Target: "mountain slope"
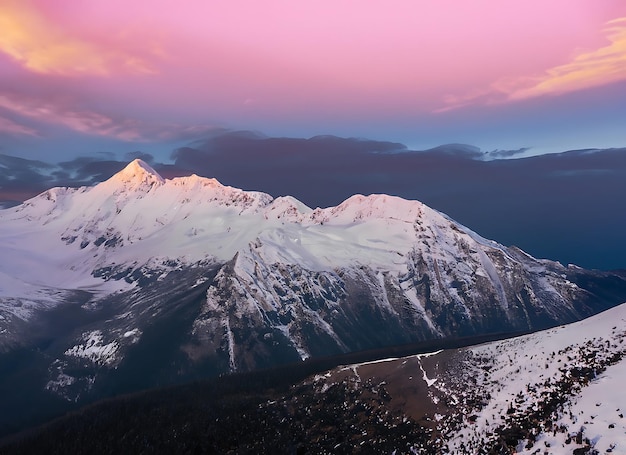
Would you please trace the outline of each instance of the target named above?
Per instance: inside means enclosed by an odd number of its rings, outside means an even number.
[[[626,422],[623,415],[626,408],[626,397],[623,393],[623,379],[626,372],[626,303],[583,321],[515,338],[454,350],[444,350],[429,354],[346,366],[332,370],[309,381],[313,394],[345,383],[360,397],[377,390],[380,395],[386,394],[384,409],[400,411],[434,436],[426,445],[431,453],[473,454],[478,453],[626,453]],[[415,449],[425,448],[417,441]]]
[[[423,204],[386,195],[354,196],[335,207],[313,210],[291,197],[276,197],[224,186],[215,180],[194,176],[165,180],[139,159],[108,180],[91,188],[54,188],[0,215],[0,293],[0,356],[26,351],[33,362],[13,368],[5,381],[5,391],[16,399],[33,391],[80,403],[111,394],[227,372],[250,370],[322,356],[425,340],[489,333],[535,330],[583,318],[626,300],[626,281],[619,274],[585,270],[535,258],[482,237]],[[21,374],[29,368],[35,372],[28,386],[21,387]]]
[[[309,362],[281,369],[228,376],[208,381],[118,398],[82,410],[1,447],[2,453],[77,453],[103,453],[152,450],[205,453],[346,453],[501,454],[524,453],[573,454],[626,453],[626,397],[622,392],[626,350],[624,345],[626,308],[624,304],[578,323],[511,339],[462,348],[341,365],[326,371]]]
[[[487,446],[517,447],[519,453],[534,453],[538,447],[557,453],[581,447],[591,447],[600,453],[626,453],[626,422],[623,418],[626,402],[623,390],[625,367],[626,305],[622,305],[584,321],[516,339],[507,340],[469,349],[461,352],[465,359],[455,372],[463,370],[462,379],[477,378],[476,391],[489,398],[482,406],[474,407],[471,422],[466,419],[460,429],[450,432],[450,448],[454,452],[465,446],[468,452]],[[476,394],[472,391],[467,394],[465,406],[470,401],[469,397]]]

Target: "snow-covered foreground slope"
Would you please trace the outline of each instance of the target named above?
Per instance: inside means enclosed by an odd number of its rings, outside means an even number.
[[[315,357],[439,338],[534,330],[581,319],[626,300],[626,280],[618,274],[590,271],[535,258],[482,237],[421,203],[384,195],[354,196],[334,208],[312,209],[290,197],[273,198],[265,193],[242,191],[196,175],[166,180],[138,159],[110,179],[91,188],[54,188],[16,207],[0,211],[0,356],[27,351],[34,364],[13,359],[4,382],[28,395],[34,388],[74,401],[93,399],[114,389],[123,391],[207,375],[260,368]],[[22,373],[30,368],[39,376],[27,387],[21,383]]]
[[[617,453],[626,453],[626,421],[623,417],[626,406],[625,380],[626,332],[626,305],[622,305],[584,321],[522,337],[475,347],[461,352],[467,356],[459,366],[464,371],[463,376],[476,384],[465,394],[480,396],[483,401],[479,409],[468,408],[461,430],[449,432],[450,446],[453,453],[461,453],[464,447],[470,453],[483,446],[501,444],[502,440],[519,438],[516,446],[508,445],[521,453],[534,453],[538,447],[542,453],[563,453],[577,447],[590,446],[602,453],[610,449]],[[446,390],[443,382],[439,388]]]
[[[583,321],[523,336],[462,349],[438,351],[434,353],[338,367],[309,381],[309,387],[317,394],[323,394],[337,386],[347,387],[356,402],[370,403],[370,413],[389,415],[398,412],[420,429],[419,433],[427,437],[399,443],[397,450],[412,450],[417,453],[486,454],[583,454],[626,453],[626,303]],[[397,422],[385,430],[377,427],[376,434],[387,434],[396,428]]]

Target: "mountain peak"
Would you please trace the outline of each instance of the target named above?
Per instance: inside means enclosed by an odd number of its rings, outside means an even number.
[[[112,177],[111,180],[126,183],[132,183],[141,184],[145,183],[150,184],[163,184],[165,181],[153,168],[141,159],[136,159],[131,162],[123,169]]]

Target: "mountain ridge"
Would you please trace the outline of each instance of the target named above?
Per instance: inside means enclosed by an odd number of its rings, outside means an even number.
[[[387,195],[354,195],[335,207],[311,209],[291,196],[279,197],[225,186],[214,180],[195,176],[163,179],[140,161],[133,161],[121,174],[93,187],[51,189],[17,207],[0,211],[0,254],[12,260],[0,262],[0,357],[21,349],[32,353],[38,384],[36,391],[12,382],[25,395],[36,393],[63,401],[83,403],[103,396],[107,390],[128,391],[204,375],[253,370],[310,358],[449,337],[534,330],[578,320],[626,300],[626,279],[618,274],[567,267],[488,240],[422,203]],[[145,361],[151,376],[142,378],[134,365]],[[67,329],[60,334],[57,321],[62,321]],[[155,351],[168,353],[154,358]]]

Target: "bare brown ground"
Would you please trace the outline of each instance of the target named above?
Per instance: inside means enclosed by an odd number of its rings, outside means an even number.
[[[429,387],[423,376],[423,367],[428,378],[433,379],[446,374],[452,358],[458,352],[454,350],[446,350],[432,356],[420,358],[415,356],[394,360],[362,364],[351,367],[341,367],[334,370],[327,382],[337,382],[349,380],[356,380],[363,384],[370,384],[372,389],[380,388],[385,390],[388,396],[387,408],[405,415],[425,426],[432,427],[435,414],[446,414],[449,410],[441,400],[436,404],[432,397],[438,397],[442,394],[433,386]]]

